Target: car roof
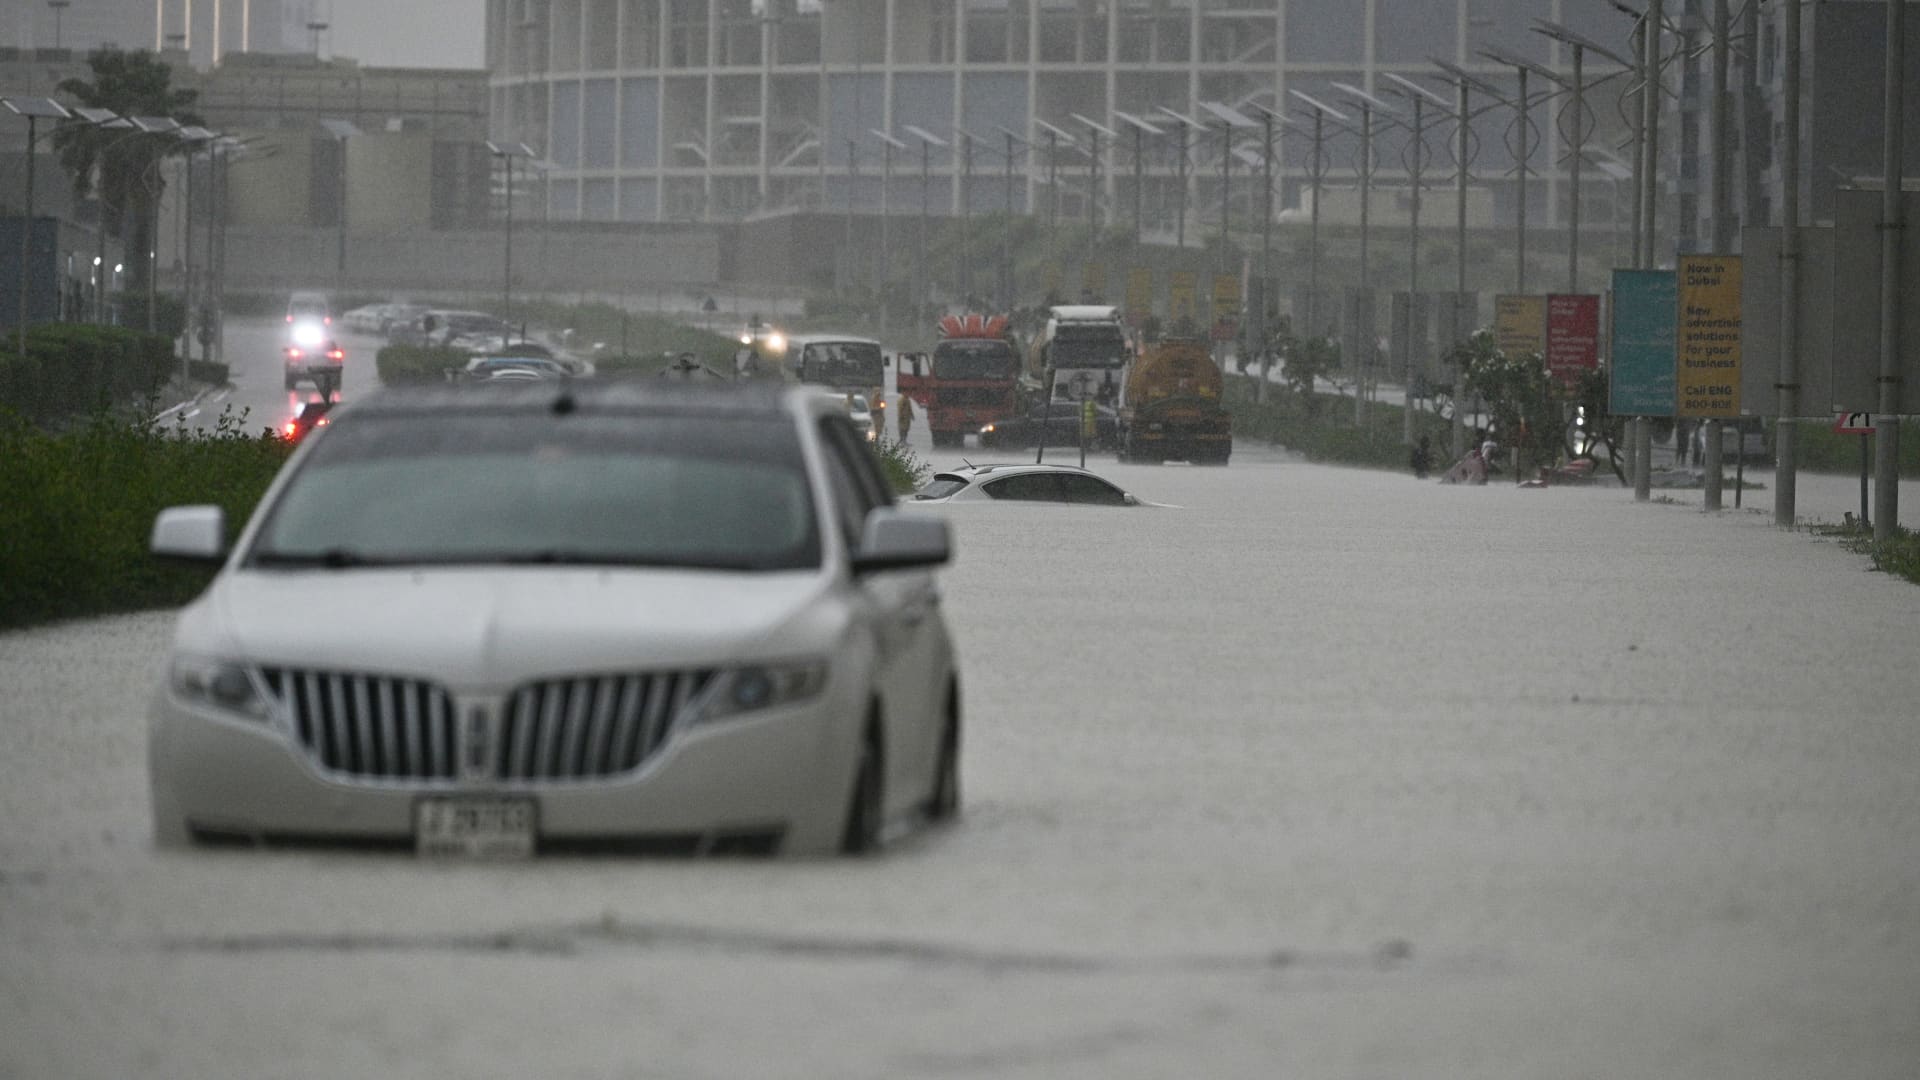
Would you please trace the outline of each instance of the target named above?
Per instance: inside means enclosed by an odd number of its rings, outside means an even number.
[[[870,345],[880,347],[881,343],[875,339],[849,334],[816,333],[801,335],[789,335],[787,339],[789,349],[812,344],[833,343],[846,343]]]
[[[1089,470],[1074,466],[1048,463],[986,463],[968,465],[939,471],[934,477],[949,476],[969,480],[994,475],[1013,475],[1025,473],[1065,473],[1098,476]]]
[[[472,414],[552,412],[662,412],[719,416],[835,415],[834,404],[807,391],[758,380],[741,383],[644,378],[576,380],[486,380],[385,387],[355,401],[350,410],[357,415],[413,415],[453,411]],[[845,416],[844,402],[836,410]]]

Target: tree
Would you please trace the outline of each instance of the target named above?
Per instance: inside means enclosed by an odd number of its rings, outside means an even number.
[[[176,141],[160,135],[75,124],[57,128],[53,139],[63,167],[71,176],[75,195],[82,198],[97,195],[103,207],[102,228],[119,233],[128,252],[151,251],[157,207],[165,186],[156,164],[179,148]],[[87,58],[93,79],[67,78],[57,88],[84,106],[109,109],[122,116],[170,117],[185,125],[199,124],[199,118],[188,110],[197,98],[197,91],[172,88],[170,67],[146,51],[126,52],[110,46],[92,51]],[[150,268],[145,258],[130,258],[130,289],[143,293]]]
[[[1291,390],[1302,399],[1309,416],[1317,414],[1319,399],[1314,390],[1317,379],[1325,377],[1341,365],[1341,351],[1338,342],[1330,337],[1294,338],[1289,331],[1282,345],[1283,375]]]

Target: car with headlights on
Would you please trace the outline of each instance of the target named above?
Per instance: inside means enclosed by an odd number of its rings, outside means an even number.
[[[1017,449],[1034,447],[1042,443],[1055,448],[1075,447],[1079,444],[1086,408],[1093,410],[1093,427],[1087,442],[1090,448],[1108,450],[1118,445],[1118,414],[1111,407],[1089,402],[1057,401],[1030,409],[1026,414],[995,419],[978,430],[978,441],[983,448]]]
[[[230,548],[219,506],[173,507],[158,515],[150,542],[156,555],[220,563],[209,588],[178,615],[165,677],[152,702],[148,762],[158,842],[331,842],[408,847],[424,855],[522,856],[533,852],[864,853],[903,826],[952,818],[959,808],[960,678],[933,571],[951,556],[946,522],[895,508],[883,474],[843,409],[808,390],[643,380],[440,384],[386,390],[333,411],[325,436],[301,443]]]
[[[333,340],[324,340],[315,345],[289,344],[283,348],[283,374],[285,390],[294,390],[300,382],[310,382],[325,395],[341,389],[344,366],[345,351]]]
[[[1087,470],[1071,466],[1041,463],[1037,464],[973,464],[937,473],[911,498],[918,503],[962,502],[991,500],[1115,506],[1142,506],[1141,500],[1107,480]]]

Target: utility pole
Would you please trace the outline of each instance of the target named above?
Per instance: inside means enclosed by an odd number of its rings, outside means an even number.
[[[1784,5],[1783,77],[1782,216],[1780,279],[1780,368],[1778,376],[1775,440],[1776,473],[1774,517],[1776,526],[1791,527],[1796,523],[1798,425],[1799,407],[1798,307],[1800,300],[1800,216],[1802,11],[1798,2]]]
[[[1641,186],[1640,251],[1642,269],[1656,268],[1659,261],[1655,251],[1659,200],[1658,181],[1661,161],[1659,149],[1659,118],[1662,105],[1663,79],[1661,57],[1664,25],[1663,0],[1648,0],[1648,7],[1641,20],[1644,64],[1641,123],[1644,163],[1639,182]],[[1651,480],[1651,422],[1642,417],[1637,426],[1633,456],[1635,501],[1650,502]],[[1682,450],[1676,437],[1675,448],[1676,459]]]
[[[1888,0],[1884,98],[1883,187],[1881,242],[1881,338],[1875,472],[1875,541],[1883,543],[1892,540],[1897,527],[1898,491],[1899,414],[1901,403],[1901,256],[1904,233],[1902,183],[1905,70],[1905,0]]]
[[[1375,112],[1392,115],[1392,110],[1386,103],[1362,89],[1345,83],[1334,82],[1335,87],[1354,99],[1361,108],[1361,158],[1360,256],[1359,261],[1361,308],[1358,346],[1355,415],[1355,426],[1365,428],[1367,421],[1367,390],[1371,377],[1376,345],[1372,282],[1370,268],[1370,211],[1372,179],[1375,166],[1373,140]]]
[[[1308,336],[1317,337],[1317,308],[1320,292],[1320,248],[1319,239],[1323,182],[1325,174],[1324,145],[1324,121],[1330,117],[1343,124],[1347,118],[1335,108],[1290,88],[1287,92],[1308,107],[1312,117],[1312,159],[1310,163],[1310,177],[1312,196],[1309,237],[1309,287],[1306,307]]]
[[[1718,255],[1730,254],[1732,246],[1732,152],[1729,82],[1730,42],[1730,0],[1713,0],[1712,21],[1712,43],[1711,134],[1713,153],[1711,184],[1712,216],[1711,253]],[[1719,419],[1709,418],[1703,424],[1704,510],[1715,511],[1722,509],[1722,464],[1721,425]]]
[[[1387,72],[1383,77],[1392,82],[1409,101],[1412,109],[1412,142],[1409,165],[1410,197],[1409,252],[1409,296],[1403,367],[1410,386],[1414,377],[1414,365],[1418,362],[1415,329],[1417,323],[1420,291],[1420,262],[1419,257],[1420,217],[1425,155],[1424,128],[1424,107],[1430,103],[1444,113],[1447,107],[1445,101],[1426,89],[1401,76]],[[1415,442],[1412,401],[1409,394],[1404,411],[1403,438],[1409,446]]]

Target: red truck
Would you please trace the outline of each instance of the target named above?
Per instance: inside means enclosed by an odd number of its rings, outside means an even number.
[[[1019,355],[1008,337],[1008,321],[1005,316],[945,315],[939,322],[941,337],[930,357],[923,354],[906,355],[897,374],[897,389],[919,405],[936,447],[959,446],[966,433],[977,431],[984,423],[1020,412],[1017,393],[1020,370]]]

